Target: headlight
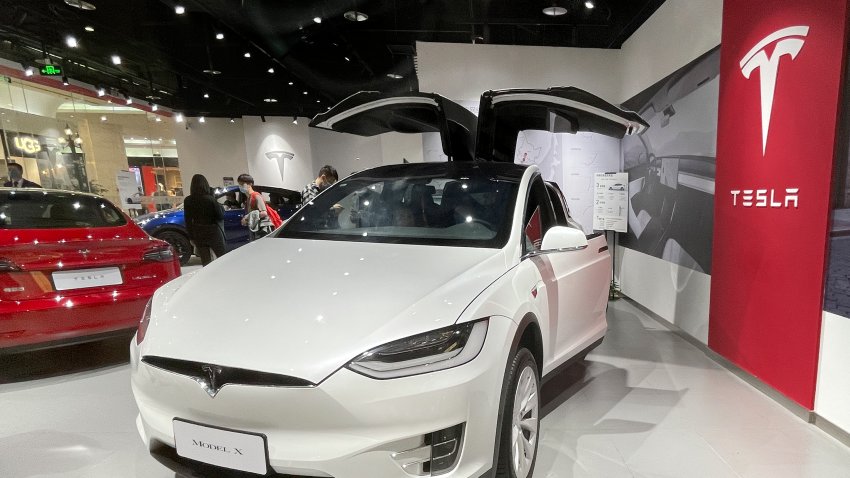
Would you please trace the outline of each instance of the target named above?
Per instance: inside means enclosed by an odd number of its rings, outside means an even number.
[[[137,329],[136,336],[136,344],[140,345],[144,339],[146,331],[148,327],[150,321],[151,313],[151,309],[152,297],[147,303],[145,307],[139,324]]]
[[[466,363],[474,359],[483,348],[489,322],[485,319],[477,321],[455,325],[395,341],[373,349],[361,355],[348,364],[347,368],[367,376],[378,379],[398,378],[452,368]]]

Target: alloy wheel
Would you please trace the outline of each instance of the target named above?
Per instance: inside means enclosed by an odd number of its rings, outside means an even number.
[[[511,434],[511,462],[515,477],[520,478],[527,478],[535,456],[538,438],[539,401],[537,376],[532,366],[526,365],[523,369],[518,380],[514,398]]]

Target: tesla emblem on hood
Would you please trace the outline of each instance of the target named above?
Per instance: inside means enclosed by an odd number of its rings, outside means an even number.
[[[808,26],[793,26],[775,31],[758,42],[743,58],[740,62],[740,66],[743,76],[749,80],[754,70],[759,69],[761,104],[761,115],[763,156],[765,153],[779,65],[782,56],[789,55],[793,61],[803,47],[809,28]],[[776,44],[769,56],[767,49],[771,44]]]
[[[202,366],[201,369],[205,375],[201,376],[193,377],[201,386],[208,395],[213,399],[224,384],[225,383],[221,383],[221,379],[222,367],[207,364]]]

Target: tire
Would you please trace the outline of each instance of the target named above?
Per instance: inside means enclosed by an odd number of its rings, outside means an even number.
[[[167,242],[174,248],[178,255],[181,265],[187,265],[193,253],[193,247],[188,237],[180,232],[170,230],[158,233],[153,237]]]
[[[540,396],[540,373],[534,357],[527,348],[519,348],[508,366],[504,379],[508,385],[501,415],[501,436],[496,474],[497,478],[530,478],[533,474],[539,442]],[[524,412],[517,410],[525,404]]]

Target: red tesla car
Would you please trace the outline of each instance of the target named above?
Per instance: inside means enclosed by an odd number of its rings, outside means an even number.
[[[148,300],[156,289],[180,274],[179,259],[166,242],[152,238],[110,202],[101,197],[83,193],[53,190],[0,188],[0,353],[48,347],[98,339],[136,327]]]

